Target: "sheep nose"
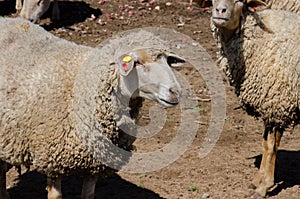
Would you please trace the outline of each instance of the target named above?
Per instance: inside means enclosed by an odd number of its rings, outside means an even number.
[[[171,94],[172,95],[176,97],[178,100],[181,96],[181,91],[176,88],[173,88],[173,87],[169,89],[169,91]]]
[[[220,8],[216,8],[217,13],[220,15],[224,14],[225,12],[226,14],[227,9],[226,8],[218,7]]]

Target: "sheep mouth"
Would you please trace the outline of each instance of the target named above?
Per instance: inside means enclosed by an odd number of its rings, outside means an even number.
[[[168,107],[172,107],[178,105],[180,101],[179,99],[176,101],[170,101],[160,98],[158,98],[158,101],[163,105]]]
[[[213,17],[212,20],[215,26],[218,27],[225,27],[226,25],[229,21],[229,19],[228,18],[218,17]]]
[[[214,20],[221,20],[228,21],[230,19],[223,17],[213,17]]]
[[[224,17],[214,17],[212,18],[214,22],[218,22],[218,23],[222,22],[226,22],[230,20],[229,19]]]

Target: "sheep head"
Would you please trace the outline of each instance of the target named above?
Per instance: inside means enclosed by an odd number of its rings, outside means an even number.
[[[120,82],[122,89],[120,90],[127,90],[127,95],[131,95],[131,97],[141,97],[152,100],[157,101],[163,105],[169,107],[177,105],[180,102],[182,89],[173,72],[171,67],[177,67],[185,64],[186,63],[184,59],[168,51],[159,49],[147,48],[142,49],[136,49],[126,53],[118,57],[117,62],[118,68],[121,78]]]
[[[34,23],[36,23],[40,18],[48,9],[50,5],[50,0],[26,0],[26,3],[24,0],[24,4],[20,14],[20,17],[25,18],[33,22]]]
[[[251,11],[260,10],[264,9],[268,7],[266,3],[261,0],[213,0],[212,19],[213,24],[222,32],[225,39],[227,39],[231,37],[231,36],[239,26],[241,22],[242,12],[243,14],[243,9],[247,9]]]

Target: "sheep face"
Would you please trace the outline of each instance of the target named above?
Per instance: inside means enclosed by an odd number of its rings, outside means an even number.
[[[212,20],[216,27],[230,30],[234,30],[238,27],[240,20],[240,18],[242,11],[244,3],[242,1],[234,0],[213,0]]]
[[[256,10],[259,6],[259,9],[263,9],[267,7],[266,3],[260,0],[213,0],[212,19],[212,21],[217,28],[222,29],[224,33],[236,30],[240,24],[243,8],[249,8],[249,10]]]
[[[47,11],[50,5],[50,0],[39,0],[41,1],[33,0],[24,0],[24,4],[22,9],[20,15],[22,18],[25,18],[35,23],[39,20],[42,15]]]
[[[134,50],[123,55],[118,58],[118,63],[119,69],[121,76],[121,84],[124,83],[123,87],[126,87],[132,97],[141,97],[152,100],[157,101],[163,105],[169,107],[177,105],[180,102],[182,89],[173,72],[171,67],[182,66],[186,61],[174,54],[164,50],[148,48],[146,49],[140,49]]]

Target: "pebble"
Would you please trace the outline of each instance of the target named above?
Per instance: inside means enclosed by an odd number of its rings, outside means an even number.
[[[204,193],[202,196],[202,198],[209,198],[210,196],[210,194],[208,193]]]

